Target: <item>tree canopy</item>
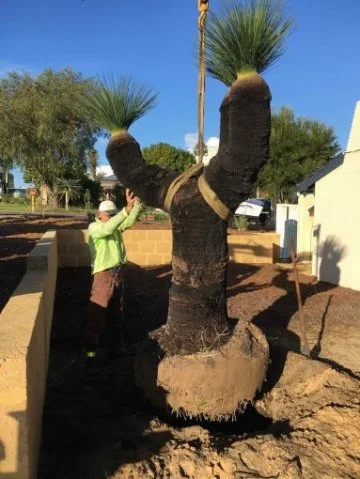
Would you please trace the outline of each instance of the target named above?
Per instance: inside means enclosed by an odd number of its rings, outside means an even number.
[[[270,157],[259,177],[258,183],[260,187],[266,190],[270,196],[275,197],[282,202],[290,200],[296,184],[302,181],[312,174],[316,169],[322,166],[340,150],[333,129],[319,122],[306,118],[296,117],[290,108],[282,107],[279,112],[272,115],[272,125],[270,143]]]
[[[79,74],[67,68],[57,73],[51,69],[47,69],[37,76],[33,76],[27,73],[12,72],[0,81],[0,156],[13,158],[22,168],[26,179],[38,185],[42,183],[47,185],[51,191],[55,188],[57,177],[70,178],[77,178],[85,172],[86,151],[93,148],[98,133],[97,129],[88,118],[84,117],[78,110],[77,105],[79,96],[87,89],[90,83]]]
[[[144,148],[142,151],[144,159],[147,164],[155,164],[173,170],[180,171],[184,171],[196,162],[195,156],[191,152],[178,148],[166,143],[158,143]]]

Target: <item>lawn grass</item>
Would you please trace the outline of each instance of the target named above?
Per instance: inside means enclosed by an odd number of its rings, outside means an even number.
[[[34,213],[39,214],[45,214],[47,215],[51,213],[63,214],[74,213],[80,214],[87,215],[88,212],[95,212],[95,210],[88,210],[83,208],[77,207],[69,207],[69,211],[66,211],[65,208],[46,208],[43,211],[40,207],[35,207]],[[0,202],[0,213],[32,213],[31,205],[27,204],[20,204],[6,203]]]

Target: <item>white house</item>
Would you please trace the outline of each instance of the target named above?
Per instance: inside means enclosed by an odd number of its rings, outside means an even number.
[[[299,202],[298,229],[298,254],[304,256],[312,251],[312,273],[321,280],[353,289],[360,290],[360,275],[358,271],[360,263],[360,100],[356,106],[346,151],[332,160],[306,180],[298,185]]]

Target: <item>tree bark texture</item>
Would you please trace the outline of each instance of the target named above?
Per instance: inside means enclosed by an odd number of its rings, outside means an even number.
[[[216,348],[227,340],[231,331],[226,310],[226,274],[228,261],[227,224],[207,204],[199,191],[196,178],[192,178],[175,193],[170,212],[173,232],[172,266],[173,270],[172,284],[169,295],[169,306],[167,324],[156,337],[167,354],[187,354]],[[220,137],[219,151],[204,172],[206,179],[221,200],[233,211],[249,194],[260,170],[268,157],[270,129],[270,92],[266,83],[258,74],[238,80],[232,85],[221,106]],[[112,137],[107,148],[107,156],[115,174],[124,185],[130,188],[148,205],[162,208],[168,187],[178,173],[161,168],[155,165],[146,165],[142,157],[139,145],[129,134]]]

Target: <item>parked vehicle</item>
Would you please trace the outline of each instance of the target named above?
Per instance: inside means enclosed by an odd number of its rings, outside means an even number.
[[[265,229],[269,226],[271,218],[271,203],[270,199],[266,198],[250,198],[245,201],[241,203],[234,213],[234,216],[242,215],[248,217],[251,227],[257,229]]]

